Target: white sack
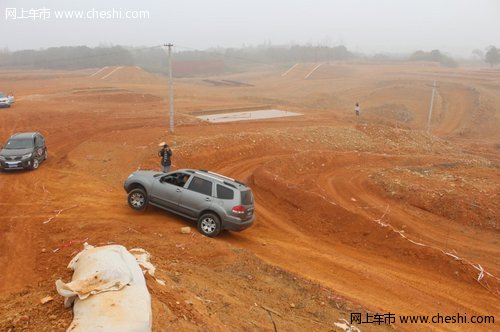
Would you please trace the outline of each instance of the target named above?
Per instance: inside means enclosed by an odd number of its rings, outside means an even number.
[[[80,331],[151,331],[152,321],[151,300],[142,271],[133,255],[129,253],[125,247],[118,245],[111,245],[95,248],[85,243],[85,249],[76,255],[67,266],[74,271],[71,283],[65,283],[60,280],[56,281],[56,287],[59,294],[65,297],[65,305],[69,306],[73,303],[74,318],[68,330],[73,332]]]

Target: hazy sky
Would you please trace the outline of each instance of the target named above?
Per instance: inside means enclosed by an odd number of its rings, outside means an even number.
[[[474,48],[484,49],[488,45],[500,46],[500,0],[249,0],[245,1],[235,0],[68,0],[0,0],[0,47],[15,50],[70,45],[82,45],[95,46],[102,44],[137,46],[151,46],[171,42],[181,51],[185,47],[203,49],[216,46],[231,47],[268,43],[284,45],[294,43],[332,46],[344,43],[350,50],[368,53],[387,52],[410,52],[420,49],[424,50],[439,49],[454,55],[469,56]],[[148,11],[144,19],[124,18],[125,15],[140,15],[131,11]],[[56,15],[83,15],[83,18],[57,18]],[[62,11],[78,10],[80,13]],[[116,18],[121,13],[123,19]]]

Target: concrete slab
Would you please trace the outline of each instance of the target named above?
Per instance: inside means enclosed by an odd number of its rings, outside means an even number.
[[[214,123],[218,123],[239,121],[243,121],[265,119],[284,117],[297,116],[303,115],[300,113],[291,112],[275,109],[269,110],[261,110],[255,111],[239,112],[218,114],[214,114],[199,116],[196,118],[209,122]]]

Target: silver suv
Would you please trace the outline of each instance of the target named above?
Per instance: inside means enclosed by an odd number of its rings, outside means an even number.
[[[125,190],[128,194],[128,205],[135,210],[144,210],[148,204],[158,207],[196,221],[199,232],[210,237],[215,237],[223,230],[240,231],[250,227],[254,221],[254,204],[252,190],[243,183],[219,174],[204,170],[181,169],[170,173],[161,173],[153,171],[137,171],[131,174],[124,183]]]

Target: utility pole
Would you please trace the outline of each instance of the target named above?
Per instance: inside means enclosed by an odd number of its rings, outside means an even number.
[[[169,43],[164,45],[164,46],[168,47],[168,63],[169,71],[168,69],[169,81],[169,116],[170,132],[173,133],[174,131],[174,114],[173,93],[173,89],[172,68],[172,60],[171,49],[173,46],[173,44]]]
[[[433,82],[433,87],[430,104],[430,107],[428,115],[427,128],[427,133],[429,134],[430,132],[431,122],[433,107],[434,98],[435,94],[436,86],[436,81]]]

